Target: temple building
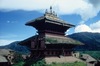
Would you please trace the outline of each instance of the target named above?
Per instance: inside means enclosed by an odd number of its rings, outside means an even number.
[[[44,57],[54,57],[67,56],[71,56],[73,51],[72,49],[76,46],[78,45],[82,45],[82,43],[76,40],[70,38],[66,36],[65,37],[65,32],[70,28],[76,26],[71,24],[69,23],[68,23],[65,21],[60,19],[54,11],[52,11],[52,7],[51,6],[49,11],[46,10],[44,15],[40,17],[30,21],[25,24],[25,25],[34,27],[38,32],[37,32],[38,34],[31,37],[20,42],[20,44],[26,46],[30,48],[31,53],[31,57],[35,58]]]

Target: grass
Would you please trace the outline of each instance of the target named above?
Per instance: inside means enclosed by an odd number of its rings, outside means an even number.
[[[82,62],[74,62],[72,63],[53,63],[46,66],[86,66],[86,64]]]
[[[100,51],[82,51],[79,53],[84,54],[88,54],[97,60],[100,60]]]
[[[13,65],[14,66],[86,66],[86,64],[82,62],[76,62],[78,61],[71,63],[56,63],[54,62],[50,64],[46,64],[44,60],[41,60],[35,63],[30,61],[29,63],[26,64],[25,62],[20,62]],[[30,62],[33,63],[34,64],[30,64]]]

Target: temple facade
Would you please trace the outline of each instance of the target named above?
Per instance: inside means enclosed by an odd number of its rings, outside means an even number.
[[[52,57],[57,56],[55,57],[66,56],[71,56],[73,51],[72,49],[76,46],[78,45],[82,45],[82,43],[73,39],[69,38],[70,37],[65,36],[65,32],[70,28],[75,26],[59,18],[53,10],[52,12],[52,8],[51,6],[49,11],[46,10],[44,15],[40,17],[30,21],[25,24],[25,25],[34,27],[38,32],[37,32],[38,34],[31,37],[20,42],[21,45],[24,45],[30,48],[31,53],[31,57],[35,58],[44,57]]]

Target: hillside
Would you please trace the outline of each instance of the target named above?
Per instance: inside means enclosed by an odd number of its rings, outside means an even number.
[[[83,32],[79,33],[75,33],[67,36],[73,39],[77,40],[85,44],[86,45],[76,47],[75,49],[80,50],[87,50],[91,51],[89,50],[96,51],[98,50],[99,52],[100,48],[100,33],[94,33],[86,32]]]
[[[18,52],[23,53],[25,54],[30,53],[28,49],[30,49],[25,46],[22,46],[18,44],[20,42],[18,41],[14,41],[16,42],[12,42],[11,44],[3,46],[0,46],[0,49],[10,49]]]

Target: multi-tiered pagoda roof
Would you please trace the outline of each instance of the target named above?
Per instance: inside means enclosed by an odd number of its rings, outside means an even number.
[[[45,14],[42,16],[30,21],[25,24],[26,25],[35,27],[38,31],[39,35],[36,35],[25,40],[21,42],[22,45],[26,45],[30,43],[28,42],[31,41],[36,40],[37,37],[44,41],[44,44],[70,44],[77,45],[81,45],[82,43],[76,40],[70,38],[66,36],[65,37],[65,32],[70,28],[76,26],[74,25],[73,25],[61,19],[56,15],[58,14],[54,14],[56,13],[52,11],[52,8],[50,8],[50,12],[49,12],[46,10]],[[42,37],[41,35],[42,33]]]

